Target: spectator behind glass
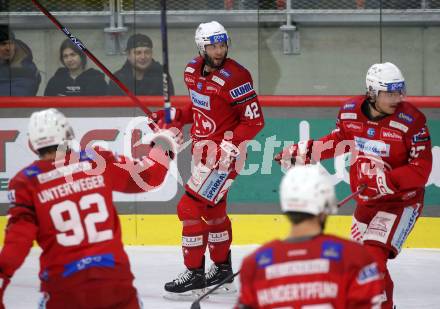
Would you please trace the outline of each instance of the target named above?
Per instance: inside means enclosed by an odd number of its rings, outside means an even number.
[[[152,41],[148,36],[141,34],[134,34],[127,40],[127,60],[121,69],[115,72],[115,76],[135,94],[138,95],[163,95],[163,87],[162,76],[163,72],[162,65],[153,59],[153,45]],[[108,95],[124,95],[123,91],[113,82],[111,80],[109,87]],[[171,75],[169,79],[170,83],[168,86],[169,95],[174,95],[174,88]]]
[[[14,34],[10,30],[8,25],[0,25],[0,96],[35,96],[38,90],[39,85],[41,81],[41,76],[36,66],[33,61],[33,56],[31,50],[25,43],[20,40],[15,39]]]
[[[59,51],[60,61],[64,67],[59,68],[54,75],[49,81],[45,90],[44,96],[93,96],[106,95],[107,85],[104,74],[96,69],[90,68],[86,69],[87,61],[86,55],[81,51],[68,39],[65,39],[61,45]]]

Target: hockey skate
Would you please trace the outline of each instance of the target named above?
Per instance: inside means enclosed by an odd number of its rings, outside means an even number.
[[[164,298],[172,300],[180,300],[184,299],[193,300],[197,298],[205,292],[206,284],[205,274],[204,267],[204,259],[203,261],[202,267],[197,269],[186,269],[183,273],[179,274],[177,278],[172,281],[165,284],[164,288],[166,292]]]
[[[231,262],[231,251],[229,251],[228,256],[228,260],[224,263],[217,264],[215,263],[212,264],[209,271],[205,274],[206,281],[206,285],[209,289],[214,287],[224,280],[226,278],[233,275],[233,272]],[[234,278],[227,281],[218,289],[211,294],[223,294],[236,293],[237,289],[234,283]]]

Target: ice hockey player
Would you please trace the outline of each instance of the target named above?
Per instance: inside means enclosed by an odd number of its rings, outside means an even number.
[[[355,240],[362,242],[370,253],[378,262],[379,269],[385,278],[384,308],[388,309],[393,307],[393,283],[387,268],[387,260],[395,258],[400,252],[405,241],[413,228],[423,209],[425,187],[432,168],[432,157],[430,136],[426,122],[426,118],[421,111],[405,100],[405,80],[399,68],[394,64],[388,62],[371,65],[366,75],[367,95],[354,97],[341,107],[334,131],[316,141],[310,140],[289,146],[274,158],[283,165],[289,165],[299,160],[304,163],[332,158],[345,152],[351,152],[350,171],[350,185],[353,192],[365,186],[363,192],[358,196],[351,229],[351,237]]]
[[[112,198],[112,191],[130,193],[143,192],[157,187],[162,183],[167,172],[169,160],[159,145],[151,149],[148,156],[135,160],[97,148],[86,149],[80,152],[73,151],[71,147],[74,133],[65,116],[56,109],[52,108],[32,113],[29,123],[29,143],[39,158],[16,174],[9,183],[9,193],[10,205],[4,243],[0,256],[1,300],[10,279],[21,265],[28,254],[34,241],[41,247],[40,270],[41,290],[44,294],[39,308],[113,308],[136,309],[141,308],[135,287],[129,261],[121,240],[121,225]]]
[[[200,55],[190,61],[184,72],[184,78],[192,104],[173,111],[173,121],[192,125],[190,133],[193,140],[193,163],[192,175],[185,187],[186,191],[177,206],[177,214],[182,224],[182,246],[184,262],[187,270],[180,275],[176,279],[165,284],[166,297],[173,298],[191,295],[206,287],[213,286],[232,273],[230,246],[232,241],[231,222],[226,212],[227,193],[233,181],[236,177],[245,158],[245,141],[253,139],[264,126],[264,119],[249,71],[235,61],[227,57],[230,39],[224,27],[216,21],[199,24],[195,34],[195,41]],[[205,275],[205,262],[204,255],[207,246],[213,263],[209,271]],[[156,115],[156,120],[160,124],[165,112],[159,111]]]
[[[346,309],[365,309],[380,308],[384,283],[376,263],[363,246],[357,243],[334,236],[323,234],[324,226],[328,215],[336,213],[337,208],[334,187],[325,170],[317,165],[299,165],[288,170],[280,185],[280,195],[281,209],[292,225],[289,237],[283,240],[275,240],[262,246],[243,260],[240,276],[241,288],[236,309],[279,308],[323,308]]]

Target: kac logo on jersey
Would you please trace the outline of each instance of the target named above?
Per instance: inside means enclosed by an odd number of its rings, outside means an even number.
[[[271,248],[267,248],[257,253],[255,258],[256,260],[256,262],[259,268],[265,268],[265,267],[273,264],[273,249]]]
[[[203,86],[202,82],[198,82],[197,84],[197,88],[200,92],[201,91]]]
[[[336,261],[341,259],[342,256],[343,244],[332,241],[326,241],[322,243],[321,252],[321,258],[323,258]]]
[[[405,113],[401,112],[398,114],[398,118],[406,122],[407,123],[411,124],[414,120],[415,119],[411,116]]]
[[[191,100],[194,106],[199,107],[206,110],[210,110],[210,97],[196,92],[197,91],[190,90],[190,92]]]
[[[246,83],[241,85],[231,90],[230,89],[230,94],[233,99],[236,99],[249,93],[253,91],[253,88],[250,82],[248,82]]]
[[[375,135],[375,131],[376,132],[374,128],[368,128],[367,133],[368,136],[372,137]]]

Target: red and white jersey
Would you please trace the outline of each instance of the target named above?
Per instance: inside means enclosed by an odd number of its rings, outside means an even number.
[[[35,239],[42,250],[40,261],[40,277],[43,291],[62,289],[86,279],[97,278],[109,278],[132,279],[129,262],[122,243],[120,222],[112,198],[112,191],[131,193],[140,192],[156,187],[162,183],[167,171],[167,164],[155,159],[161,156],[165,156],[161,150],[154,149],[150,151],[149,156],[141,160],[132,160],[125,157],[116,155],[109,151],[94,148],[80,153],[70,152],[62,160],[54,161],[37,160],[16,174],[9,184],[10,207],[8,224],[6,230],[4,246],[0,254],[0,270],[11,277],[24,261]],[[133,173],[137,174],[145,183],[141,185]]]
[[[353,192],[358,189],[360,179],[366,175],[375,175],[375,169],[379,168],[389,173],[392,183],[397,189],[396,193],[391,195],[379,196],[375,199],[366,201],[360,197],[356,198],[359,204],[375,204],[385,202],[389,205],[407,204],[423,199],[424,190],[432,168],[432,157],[430,137],[425,117],[422,112],[408,102],[402,102],[393,115],[388,116],[376,121],[369,120],[362,110],[363,104],[368,104],[364,95],[352,99],[342,106],[339,112],[335,130],[330,134],[318,140],[324,143],[329,143],[327,148],[323,143],[321,147],[314,147],[313,152],[314,159],[326,159],[344,153],[348,149],[347,145],[350,145],[351,158],[350,175],[350,184]]]
[[[298,309],[305,308],[352,309],[380,308],[381,294],[384,288],[384,283],[379,273],[376,263],[363,247],[356,243],[333,236],[321,235],[309,239],[295,240],[296,239],[276,240],[264,245],[243,260],[240,276],[241,288],[237,308],[255,309],[286,308],[293,308]]]
[[[264,119],[262,111],[258,101],[257,95],[253,87],[253,82],[249,71],[232,59],[227,58],[222,68],[216,70],[205,76],[202,74],[204,66],[204,59],[199,56],[191,61],[184,70],[184,79],[189,92],[191,104],[183,109],[183,118],[185,123],[192,123],[191,134],[194,142],[202,140],[209,140],[219,143],[223,140],[225,131],[233,131],[233,144],[238,145],[243,141],[252,139],[264,126]]]

